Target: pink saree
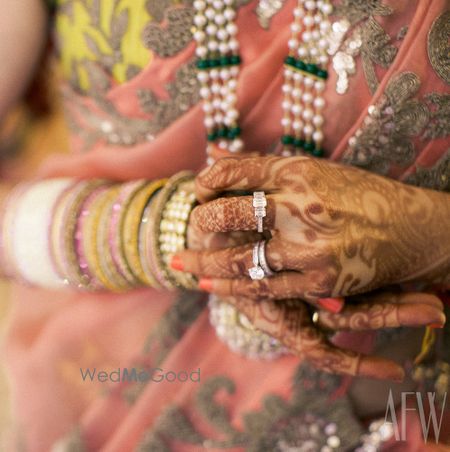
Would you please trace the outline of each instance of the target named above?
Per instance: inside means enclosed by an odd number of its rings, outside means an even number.
[[[353,410],[352,390],[357,382],[317,372],[291,355],[270,362],[251,360],[233,353],[218,340],[209,322],[204,296],[193,293],[177,294],[146,289],[122,295],[49,292],[16,286],[13,293],[14,303],[4,349],[13,389],[15,424],[7,450],[45,451],[54,450],[117,452],[137,450],[147,451],[252,451],[289,450],[310,441],[319,450],[352,450],[360,444],[367,425]],[[355,74],[347,73],[349,88],[344,94],[336,94],[336,85],[346,69],[331,70],[325,96],[327,100],[324,148],[328,158],[422,186],[442,190],[449,190],[450,143],[448,118],[450,74],[442,56],[448,55],[449,8],[447,0],[398,0],[362,2],[348,0],[339,3],[335,18],[352,24],[340,49],[342,58],[355,63]],[[121,85],[110,79],[92,95],[83,95],[67,85],[63,90],[72,136],[73,155],[53,157],[42,167],[41,176],[99,177],[120,180],[169,176],[182,169],[200,170],[205,162],[205,138],[202,113],[193,83],[194,44],[190,42],[169,56],[157,54],[145,69]],[[258,1],[242,1],[238,16],[243,64],[238,94],[244,140],[248,151],[270,152],[280,136],[282,66],[294,2],[290,0],[272,17],[268,29],[262,27],[255,12]],[[114,370],[144,366],[175,372],[200,370],[200,381],[176,381],[116,383],[82,378],[80,369]],[[418,417],[410,413],[406,441],[389,441],[382,450],[425,451]],[[335,340],[366,353],[381,343],[374,335],[342,334]],[[376,414],[384,418],[389,386],[399,391],[400,385],[376,385],[383,403]],[[190,10],[190,1],[172,8]],[[373,391],[370,381],[365,383],[367,391]],[[404,388],[416,387],[410,379]],[[106,78],[102,67],[95,68]]]

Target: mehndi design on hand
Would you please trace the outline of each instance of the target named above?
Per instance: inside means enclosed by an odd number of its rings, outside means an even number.
[[[187,251],[181,254],[185,270],[202,277],[214,278],[212,285],[219,295],[233,295],[258,299],[268,297],[279,299],[298,297],[313,303],[320,298],[365,293],[377,288],[408,281],[448,283],[450,264],[450,241],[447,236],[450,229],[450,197],[445,194],[413,187],[350,167],[303,157],[282,158],[278,157],[254,157],[246,159],[225,158],[204,171],[197,179],[197,197],[203,201],[213,200],[195,208],[190,221],[204,232],[248,231],[256,229],[251,196],[227,197],[213,199],[225,192],[264,190],[268,199],[267,214],[263,225],[271,231],[272,239],[268,241],[266,253],[269,266],[279,273],[269,280],[251,281],[246,273],[252,262],[252,243],[235,248],[228,248],[217,251]]]

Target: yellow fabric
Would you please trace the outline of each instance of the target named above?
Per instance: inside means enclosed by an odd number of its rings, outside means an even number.
[[[86,69],[83,64],[77,64],[83,61],[96,61],[101,60],[93,49],[93,45],[89,43],[90,39],[98,47],[101,56],[112,56],[114,51],[111,45],[114,25],[121,14],[128,14],[128,23],[126,31],[120,41],[121,61],[114,63],[111,73],[116,82],[121,83],[127,80],[126,73],[128,67],[133,66],[142,69],[149,63],[152,57],[151,51],[145,48],[142,41],[142,34],[144,27],[152,20],[145,6],[147,0],[59,0],[56,18],[56,30],[58,39],[61,43],[60,48],[60,58],[64,76],[69,79],[73,76],[73,69],[77,72],[80,87],[84,90],[89,89],[89,79]],[[95,15],[95,6],[98,2],[100,12],[98,25],[93,19]]]

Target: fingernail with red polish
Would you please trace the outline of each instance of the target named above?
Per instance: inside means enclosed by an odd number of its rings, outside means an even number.
[[[211,279],[205,278],[201,278],[199,281],[198,287],[202,290],[206,291],[207,292],[211,292],[213,288],[213,283]]]
[[[345,302],[344,298],[323,298],[318,300],[319,305],[326,310],[327,310],[333,313],[338,313],[343,309]]]
[[[179,271],[183,271],[184,269],[184,264],[182,260],[179,256],[175,255],[174,255],[171,260],[170,264],[171,268],[172,268]]]

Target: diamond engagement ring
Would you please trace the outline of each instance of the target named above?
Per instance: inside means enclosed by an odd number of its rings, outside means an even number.
[[[265,277],[269,277],[274,275],[274,272],[270,269],[265,255],[265,251],[266,241],[259,241],[254,245],[253,252],[253,264],[254,266],[249,269],[249,275],[252,280],[261,280]]]
[[[266,212],[267,200],[263,191],[257,191],[253,193],[253,201],[254,213],[257,220],[257,232],[263,233],[263,220],[266,216]]]
[[[265,277],[265,273],[263,269],[260,265],[259,256],[259,242],[258,242],[254,245],[253,252],[253,262],[254,266],[249,269],[249,274],[251,279],[254,280],[261,280]]]

